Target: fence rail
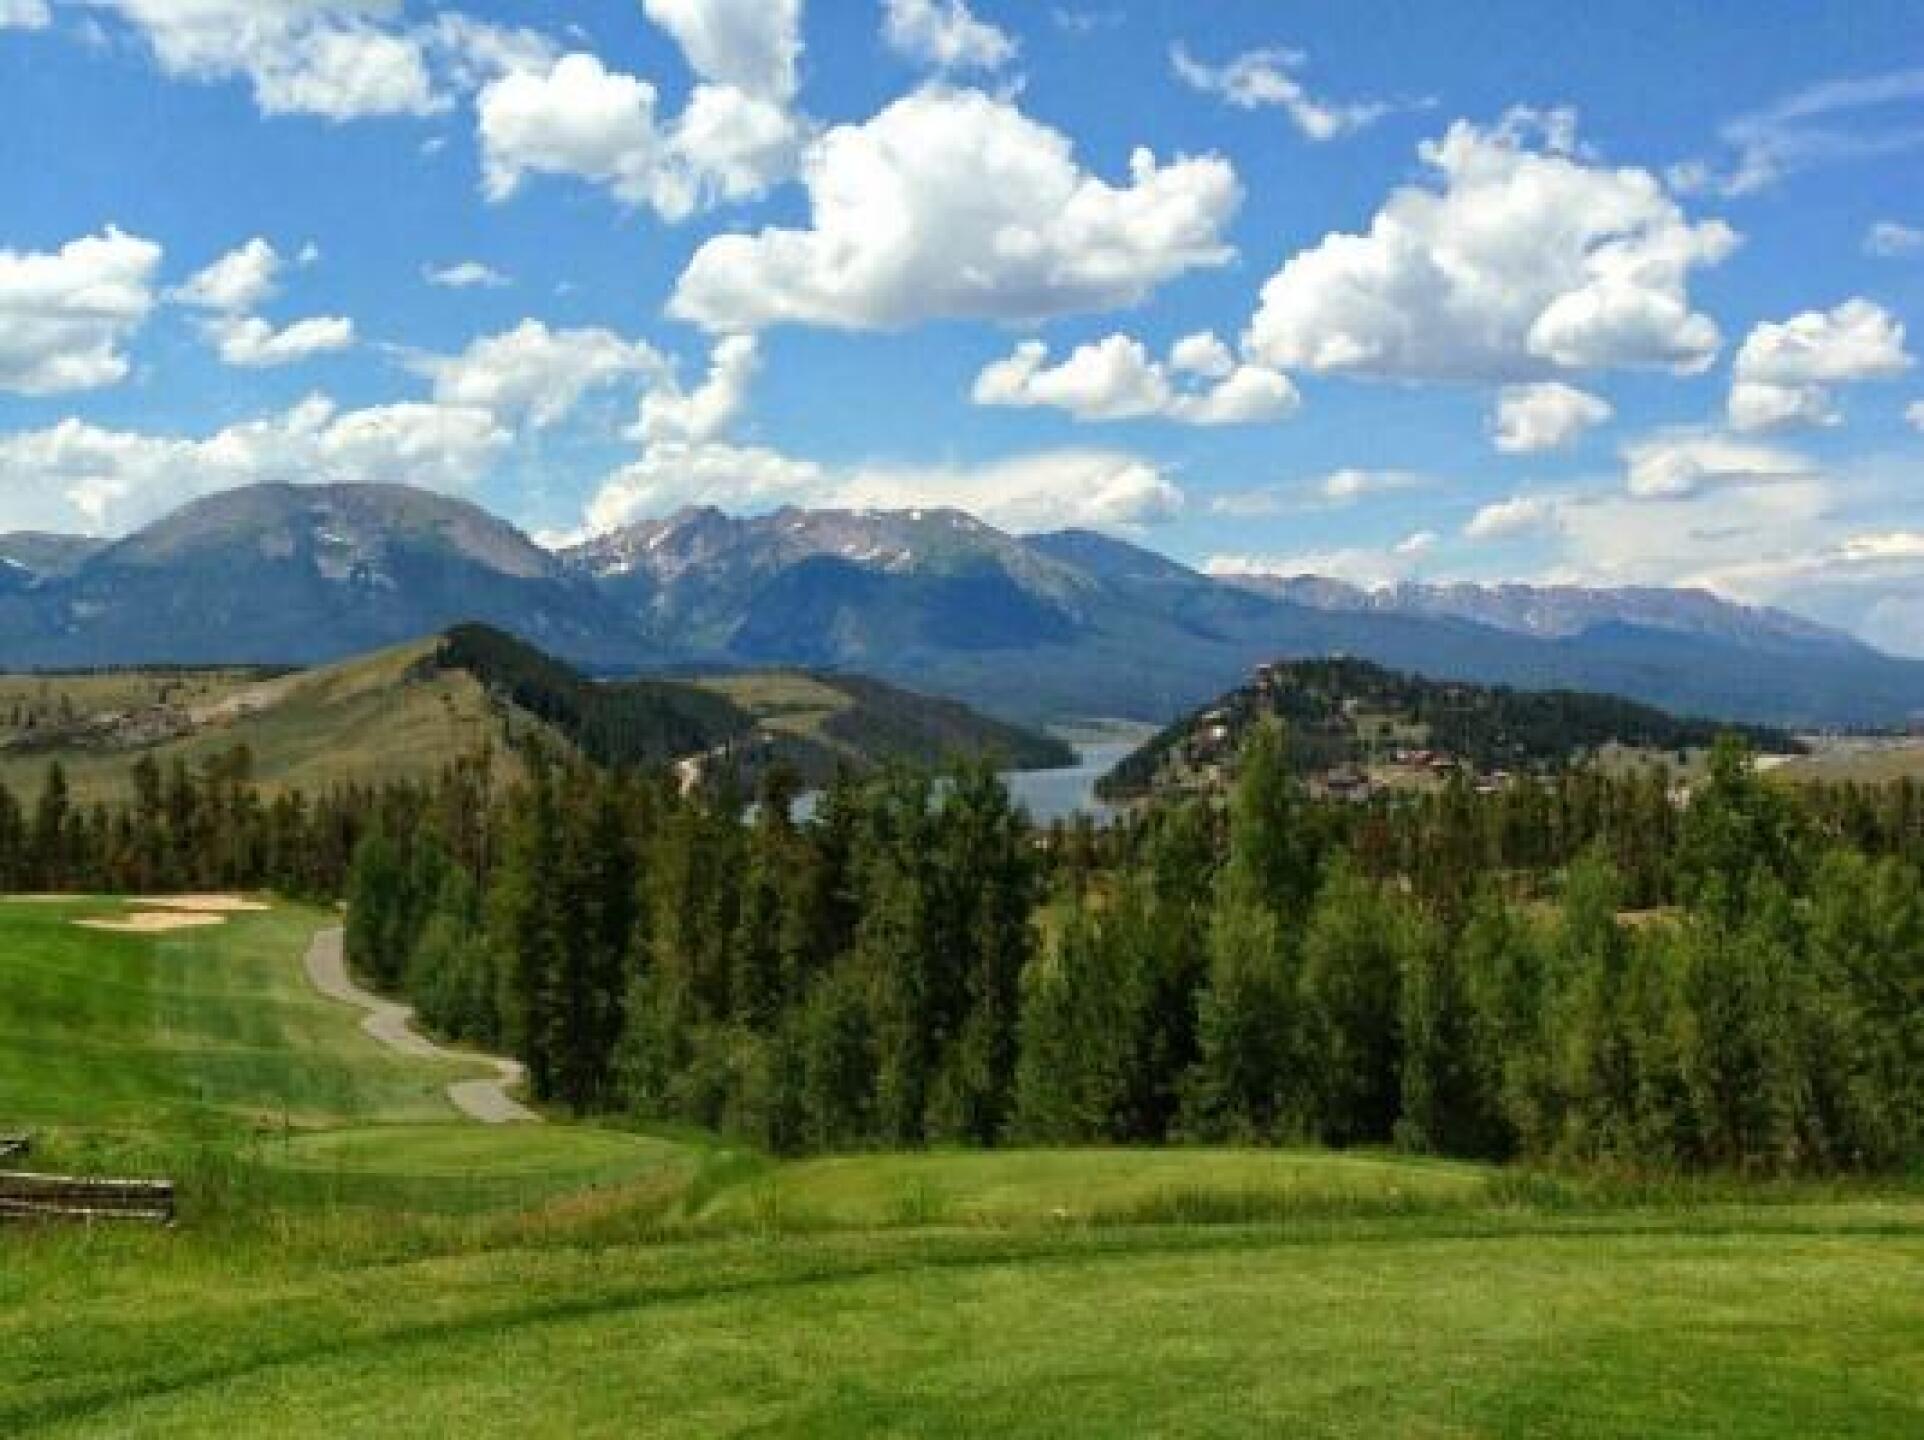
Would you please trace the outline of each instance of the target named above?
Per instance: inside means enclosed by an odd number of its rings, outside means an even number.
[[[16,1172],[0,1172],[0,1219],[129,1220],[169,1225],[175,1218],[175,1189],[169,1181],[98,1179]]]

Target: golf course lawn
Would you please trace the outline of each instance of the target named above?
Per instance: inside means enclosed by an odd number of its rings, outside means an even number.
[[[300,956],[326,914],[287,906],[206,929],[143,937],[81,930],[70,921],[115,903],[0,904],[0,1130],[34,1130],[42,1164],[138,1159],[181,1180],[183,1222],[174,1230],[0,1228],[0,1435],[891,1435],[1816,1436],[1924,1434],[1924,1191],[1913,1185],[1625,1192],[1471,1166],[1385,1156],[1242,1150],[945,1152],[777,1162],[713,1140],[564,1124],[488,1128],[461,1121],[442,1093],[464,1067],[393,1056],[360,1033],[354,1012],[310,994]]]

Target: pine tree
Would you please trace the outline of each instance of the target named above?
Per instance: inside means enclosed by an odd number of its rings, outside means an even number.
[[[500,1040],[499,985],[495,953],[485,934],[480,893],[470,878],[458,868],[449,866],[410,959],[406,987],[425,1023],[437,1033],[453,1038],[491,1046]]]
[[[1745,887],[1751,909],[1734,923],[1716,899],[1689,926],[1681,986],[1689,1017],[1689,1040],[1681,1054],[1684,1081],[1689,1089],[1702,1163],[1718,1168],[1775,1172],[1794,1168],[1807,1159],[1808,1090],[1798,1040],[1799,963],[1790,898],[1772,880],[1760,875]]]
[[[347,885],[345,939],[347,958],[357,971],[382,985],[390,984],[401,974],[407,961],[404,943],[407,881],[398,848],[383,829],[370,831],[355,848]]]
[[[537,1099],[558,1098],[565,1064],[562,983],[562,932],[557,911],[560,852],[560,823],[554,778],[545,764],[535,764],[526,792],[511,803],[502,856],[488,897],[489,931],[500,957],[502,994],[500,1005],[505,1039],[528,1067],[530,1083]]]
[[[71,882],[68,848],[70,807],[69,792],[64,768],[57,760],[49,764],[34,810],[28,840],[28,848],[35,884],[43,890],[56,891],[67,888]]]
[[[1568,878],[1554,958],[1549,1020],[1550,1081],[1555,1098],[1555,1133],[1543,1138],[1558,1151],[1586,1159],[1627,1157],[1635,1154],[1633,1119],[1638,1088],[1634,1040],[1625,1006],[1631,955],[1629,940],[1617,918],[1622,884],[1616,872],[1605,860],[1593,857],[1572,868]]]
[[[1225,879],[1239,902],[1261,905],[1276,917],[1286,932],[1298,927],[1313,903],[1319,883],[1319,856],[1303,811],[1299,790],[1288,769],[1286,734],[1278,721],[1266,719],[1259,723],[1242,747],[1231,803],[1229,856]]]
[[[1294,1129],[1295,1094],[1302,1077],[1296,1066],[1295,998],[1276,917],[1265,906],[1241,899],[1226,886],[1209,926],[1209,985],[1200,998],[1197,1029],[1199,1054],[1188,1085],[1184,1128],[1199,1137],[1217,1139],[1275,1139]]]
[[[559,946],[553,1064],[556,1096],[580,1112],[602,1104],[613,1084],[616,1050],[624,1028],[629,946],[635,934],[635,859],[617,785],[582,772],[567,781],[571,823],[560,826],[558,864],[550,892],[553,926]]]
[[[1513,1155],[1525,1136],[1539,1137],[1548,1132],[1548,1061],[1544,1027],[1547,975],[1542,943],[1533,926],[1494,886],[1482,886],[1454,946],[1470,1017],[1470,1050],[1479,1123],[1474,1127],[1486,1137],[1469,1152],[1500,1159]]]
[[[1889,859],[1875,862],[1849,850],[1827,855],[1814,880],[1808,935],[1808,983],[1812,992],[1802,1048],[1812,1081],[1812,1105],[1822,1129],[1825,1159],[1834,1166],[1881,1169],[1924,1154],[1924,878],[1907,863]]]
[[[867,989],[852,969],[821,977],[802,1010],[797,1041],[802,1069],[805,1144],[816,1150],[844,1149],[871,1138],[876,1134],[876,1095],[877,1069],[874,1028],[869,1010]]]
[[[1499,1149],[1493,1096],[1484,1086],[1475,1045],[1475,1019],[1456,938],[1434,927],[1420,924],[1403,949],[1400,983],[1400,1032],[1402,1056],[1398,1142],[1407,1148],[1440,1154],[1489,1155]]]
[[[985,1145],[995,1143],[1013,1111],[1021,978],[1033,952],[1033,912],[1036,901],[1035,872],[1024,820],[992,766],[981,760],[955,770],[936,821],[937,855],[931,876],[933,895],[930,911],[943,970],[938,982],[953,1009],[942,1028],[956,1039],[940,1060],[935,1128],[941,1134]]]
[[[1400,1106],[1403,1045],[1401,983],[1405,971],[1415,966],[1414,954],[1428,942],[1415,915],[1345,863],[1336,864],[1320,894],[1305,937],[1300,994],[1304,1027],[1303,1064],[1313,1086],[1315,1123],[1323,1139],[1336,1145],[1384,1143],[1392,1139]]]
[[[1024,974],[1014,1130],[1029,1142],[1083,1143],[1126,1139],[1126,1114],[1141,998],[1137,976],[1131,972],[1126,952],[1082,907],[1071,904],[1060,920],[1059,934],[1051,951],[1034,960]]]

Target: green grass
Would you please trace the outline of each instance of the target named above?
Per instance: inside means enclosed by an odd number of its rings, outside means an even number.
[[[492,1073],[481,1066],[400,1057],[361,1032],[358,1012],[315,994],[300,962],[313,932],[337,918],[302,906],[233,916],[222,926],[152,937],[81,929],[74,920],[122,912],[119,900],[76,900],[50,903],[0,903],[0,1132],[34,1131],[38,1163],[78,1173],[165,1173],[180,1180],[187,1206],[230,1216],[236,1205],[355,1206],[392,1210],[464,1212],[527,1204],[655,1170],[674,1147],[610,1132],[565,1126],[519,1134],[463,1123],[445,1096],[449,1082]]]
[[[1356,1213],[1478,1201],[1487,1195],[1491,1172],[1480,1167],[1314,1152],[1178,1149],[1174,1150],[1045,1150],[880,1155],[803,1161],[751,1174],[694,1209],[695,1218],[711,1223],[852,1230],[905,1226],[1014,1226],[1052,1224],[1186,1223],[1279,1218],[1308,1213]]]
[[[1004,1236],[909,1234],[645,1244],[524,1243],[377,1263],[304,1263],[257,1249],[217,1256],[157,1242],[46,1246],[0,1282],[0,1419],[9,1433],[318,1436],[417,1433],[492,1435],[1374,1435],[1903,1436],[1924,1425],[1924,1238],[1873,1233],[1455,1233],[1422,1227],[1346,1233],[1173,1229]]]
[[[443,1092],[447,1082],[475,1072],[403,1059],[381,1050],[360,1033],[354,1012],[317,996],[307,984],[299,962],[309,939],[330,917],[297,907],[234,916],[223,926],[154,936],[105,933],[78,928],[74,919],[120,912],[119,901],[0,904],[0,1125],[164,1133],[201,1131],[227,1122],[280,1126],[454,1118]]]
[[[131,767],[141,754],[151,755],[164,770],[178,760],[197,767],[245,744],[254,759],[254,778],[267,793],[296,789],[316,794],[342,782],[374,785],[431,776],[449,761],[491,745],[509,771],[501,716],[477,683],[466,674],[417,674],[432,645],[422,641],[274,680],[250,680],[223,672],[176,684],[168,692],[168,703],[202,717],[191,732],[145,747],[0,750],[0,782],[22,797],[36,794],[50,759],[60,759],[76,801],[121,800],[131,792]],[[49,684],[71,694],[78,714],[120,710],[131,692],[166,678],[130,672],[113,680],[0,676],[0,702],[10,689]]]
[[[688,1147],[673,1142],[593,1128],[558,1125],[528,1128],[439,1125],[347,1129],[265,1140],[250,1151],[263,1196],[283,1204],[321,1209],[353,1207],[382,1214],[459,1215],[525,1210],[558,1198],[600,1190],[622,1191],[639,1177],[683,1183],[698,1163]]]
[[[307,994],[298,958],[321,914],[292,907],[162,939],[103,935],[70,926],[102,902],[0,905],[0,1128],[33,1127],[63,1159],[106,1159],[138,1145],[185,1168],[185,1222],[174,1231],[0,1229],[0,1434],[75,1436],[847,1436],[1907,1436],[1924,1433],[1924,1185],[1641,1184],[1554,1177],[1384,1155],[1239,1150],[942,1152],[779,1162],[698,1136],[655,1136],[561,1124],[488,1130],[455,1119],[438,1090],[460,1067],[398,1059],[372,1045],[348,1011]]]

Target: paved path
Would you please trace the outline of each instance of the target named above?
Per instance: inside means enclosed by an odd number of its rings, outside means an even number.
[[[445,1049],[423,1036],[413,1027],[413,1009],[362,989],[351,978],[345,960],[343,930],[336,928],[318,932],[306,956],[306,972],[315,989],[329,998],[367,1011],[361,1027],[368,1035],[394,1051],[415,1058],[492,1065],[498,1078],[457,1082],[447,1087],[450,1100],[463,1114],[484,1124],[538,1123],[541,1117],[512,1098],[507,1091],[525,1080],[525,1069],[518,1061]]]

